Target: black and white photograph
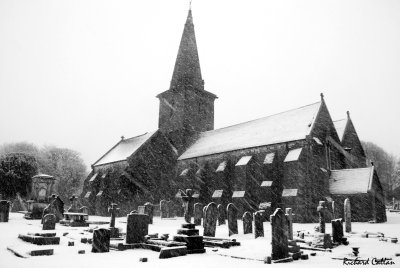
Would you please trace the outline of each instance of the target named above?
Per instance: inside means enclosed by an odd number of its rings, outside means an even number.
[[[0,268],[169,267],[209,268],[270,267],[400,267],[400,117],[400,0],[161,0],[0,0]]]

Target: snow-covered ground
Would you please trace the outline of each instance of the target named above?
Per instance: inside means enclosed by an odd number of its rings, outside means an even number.
[[[253,234],[243,234],[242,222],[239,220],[239,234],[229,237],[241,242],[241,246],[224,249],[219,248],[215,251],[208,247],[206,254],[196,254],[168,259],[158,259],[159,253],[148,250],[138,249],[122,251],[116,251],[112,250],[108,253],[91,253],[91,245],[80,243],[80,237],[91,237],[90,233],[82,231],[87,228],[74,228],[62,226],[57,224],[56,229],[57,235],[61,237],[60,245],[40,246],[44,248],[54,248],[54,256],[47,256],[31,257],[26,259],[17,257],[7,249],[7,245],[21,248],[36,247],[17,238],[19,233],[37,232],[41,231],[41,225],[39,220],[24,220],[21,214],[11,212],[9,223],[0,223],[0,268],[17,267],[42,268],[49,267],[53,268],[64,267],[68,268],[89,267],[179,267],[186,267],[191,268],[200,267],[204,268],[215,267],[241,267],[250,266],[255,267],[260,266],[264,267],[269,264],[264,264],[262,260],[271,254],[271,230],[269,221],[264,223],[265,237],[254,239]],[[394,244],[390,242],[379,241],[379,238],[362,238],[360,234],[366,231],[371,232],[382,232],[387,237],[396,237],[400,239],[400,214],[387,212],[388,222],[382,224],[352,223],[353,234],[346,234],[351,245],[338,247],[329,252],[316,252],[317,256],[310,256],[308,260],[302,260],[280,264],[271,264],[288,267],[344,267],[343,260],[332,259],[332,257],[346,257],[351,258],[352,247],[360,246],[360,259],[370,258],[369,263],[372,267],[372,258],[391,258],[395,264],[386,265],[392,267],[400,267],[400,257],[396,257],[395,253],[400,253],[400,242]],[[183,222],[183,218],[178,218],[167,220],[154,217],[154,224],[149,225],[149,233],[169,233],[171,238]],[[298,224],[294,223],[294,231],[301,230],[312,233],[314,228],[318,224]],[[216,237],[228,237],[227,225],[217,226]],[[117,218],[116,226],[126,230],[126,217]],[[90,221],[99,220],[105,221],[109,219],[105,217],[90,216]],[[140,257],[148,257],[148,263],[139,262]],[[75,241],[75,246],[67,247],[68,241]],[[82,255],[77,253],[81,248],[87,252]],[[326,224],[327,233],[331,232],[330,224]],[[198,226],[201,235],[203,231],[202,227]],[[311,251],[304,250],[304,253],[311,253]],[[91,225],[91,229],[98,225]],[[67,231],[69,235],[63,236]]]

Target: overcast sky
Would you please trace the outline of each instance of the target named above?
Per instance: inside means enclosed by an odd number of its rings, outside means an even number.
[[[158,93],[168,89],[189,4],[187,0],[155,0],[149,1],[117,0],[71,0],[67,1],[49,0],[0,0],[0,143],[26,141],[41,145],[47,144],[70,148],[79,151],[87,164],[92,164],[123,136],[130,137],[158,129]],[[332,1],[312,0],[275,1],[257,0],[193,0],[192,10],[205,89],[219,96],[215,104],[215,126],[218,128],[254,119],[319,101],[323,91],[329,111],[334,119],[344,118],[348,109],[361,139],[374,142],[389,152],[400,157],[400,1],[336,0]]]

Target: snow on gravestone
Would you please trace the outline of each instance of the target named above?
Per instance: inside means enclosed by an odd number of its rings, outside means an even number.
[[[109,229],[101,228],[99,229],[95,229],[93,232],[92,248],[92,252],[95,253],[109,252],[110,240],[110,231]]]
[[[55,230],[56,220],[56,216],[53,214],[46,214],[43,218],[43,223],[42,230]]]
[[[252,217],[251,213],[247,211],[247,212],[244,213],[242,217],[243,227],[243,233],[246,234],[252,233]]]
[[[139,243],[143,242],[145,241],[145,237],[148,233],[148,215],[144,214],[138,214],[134,213],[136,214],[128,214],[127,217],[126,241],[126,244]]]
[[[194,223],[196,226],[201,225],[201,221],[203,214],[203,204],[199,203],[195,203],[194,206]]]
[[[221,204],[220,203],[217,207],[218,211],[218,225],[221,225],[225,224],[226,217],[225,212],[224,206]]]
[[[229,236],[233,235],[234,234],[238,234],[238,229],[237,216],[238,210],[234,204],[233,203],[229,203],[227,207],[228,228],[229,232]]]
[[[288,240],[288,231],[287,218],[282,209],[277,208],[274,213],[270,217],[272,236],[272,251],[271,256],[272,260],[284,259],[289,257]]]
[[[217,206],[213,201],[206,206],[205,212],[205,216],[204,221],[205,222],[204,227],[204,231],[203,235],[206,236],[215,237],[216,227],[218,213]]]
[[[351,206],[349,198],[346,198],[344,202],[344,209],[345,227],[345,231],[347,232],[351,232]]]
[[[255,238],[261,237],[265,237],[264,236],[263,219],[264,217],[261,211],[256,211],[253,216],[254,228],[254,234]]]

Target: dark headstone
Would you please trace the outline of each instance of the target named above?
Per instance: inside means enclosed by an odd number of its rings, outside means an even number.
[[[238,211],[236,207],[233,203],[229,203],[227,207],[228,228],[229,232],[229,236],[233,235],[234,234],[238,234],[238,230],[237,215]]]
[[[347,232],[351,232],[351,208],[350,199],[348,198],[346,198],[344,202],[344,213],[345,227],[345,231]]]
[[[319,204],[318,208],[317,206],[317,210],[319,217],[319,232],[324,233],[325,233],[325,229],[326,217],[327,211],[326,202],[324,201],[320,201]]]
[[[149,217],[149,224],[153,224],[154,209],[153,205],[149,202],[148,202],[144,204],[145,210],[144,208],[144,213],[148,215]]]
[[[99,229],[95,229],[93,233],[92,248],[92,252],[97,253],[105,252],[109,252],[110,242],[110,230],[103,228]]]
[[[144,214],[128,214],[127,217],[126,241],[126,244],[139,243],[143,242],[145,241],[145,237],[148,233],[148,215]]]
[[[271,226],[272,234],[272,251],[271,256],[273,260],[285,259],[289,257],[288,240],[288,225],[286,216],[281,208],[277,208],[274,213],[270,217]]]
[[[225,224],[226,218],[226,214],[224,206],[221,204],[220,203],[217,207],[218,211],[218,225],[222,225]]]
[[[191,222],[191,218],[193,214],[193,209],[194,199],[193,194],[194,196],[194,191],[191,189],[186,189],[186,190],[184,193],[181,189],[180,191],[181,193],[181,197],[184,204],[184,218],[187,223],[189,223]]]
[[[210,202],[206,207],[204,222],[205,222],[203,235],[206,236],[215,237],[216,227],[218,213],[217,206],[214,202]]]
[[[256,212],[255,212],[253,216],[254,226],[254,232],[255,238],[262,237],[264,237],[263,218],[262,212],[258,211]]]
[[[43,225],[42,230],[55,230],[56,220],[56,216],[53,214],[48,214],[43,217]]]
[[[58,222],[63,219],[64,209],[64,203],[60,197],[58,196],[53,195],[49,205],[44,209],[42,216],[42,218],[47,214],[54,214],[56,217],[56,222]]]
[[[4,200],[0,200],[0,222],[8,222],[9,218],[10,205],[10,201]]]
[[[245,212],[242,217],[243,225],[243,233],[246,234],[252,233],[252,218],[253,218],[250,212]]]
[[[167,201],[165,200],[161,200],[160,203],[160,214],[161,218],[167,218],[169,213],[168,212],[168,208]]]
[[[203,205],[200,203],[195,203],[194,206],[194,224],[197,225],[201,225],[201,221],[203,214]]]
[[[343,226],[342,219],[335,219],[331,221],[332,227],[332,238],[333,242],[337,243],[341,243],[344,235],[343,230]]]
[[[115,220],[117,212],[119,209],[115,203],[111,203],[110,207],[108,207],[108,211],[111,215],[110,224],[110,228],[115,228]]]
[[[206,206],[204,206],[202,210],[203,214],[203,229],[205,226],[205,220],[204,222],[206,211]]]

